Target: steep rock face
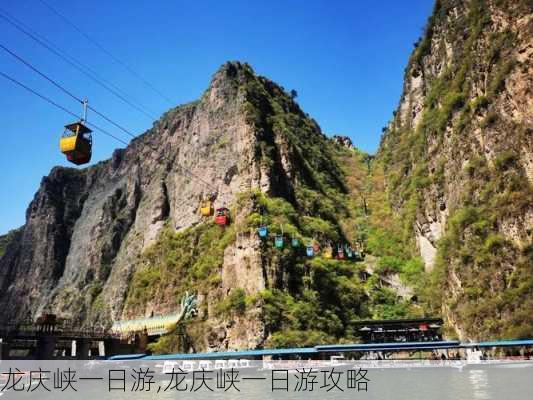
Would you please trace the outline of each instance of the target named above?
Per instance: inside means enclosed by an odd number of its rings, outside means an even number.
[[[134,140],[126,149],[115,151],[111,159],[82,170],[56,168],[44,179],[27,212],[27,221],[16,240],[11,240],[0,262],[0,303],[4,309],[0,322],[34,318],[43,311],[53,312],[80,325],[109,327],[116,319],[156,315],[175,311],[181,295],[187,290],[198,293],[202,309],[202,322],[190,329],[198,329],[195,348],[252,348],[261,344],[266,336],[260,305],[256,302],[244,313],[230,317],[219,310],[229,307],[242,296],[255,296],[265,288],[287,286],[291,278],[277,257],[266,257],[261,242],[250,228],[245,228],[249,214],[257,211],[256,193],[282,197],[295,204],[302,199],[295,189],[301,183],[324,191],[328,187],[343,187],[335,168],[330,168],[325,137],[316,123],[307,117],[284,90],[267,79],[255,75],[249,66],[235,62],[225,64],[214,76],[209,87],[199,101],[170,110],[148,131]],[[198,213],[199,200],[211,197],[215,207],[231,207],[233,224],[225,230],[213,225]],[[309,146],[321,150],[308,160],[303,156]],[[230,295],[230,303],[222,301]]]
[[[251,152],[251,161],[242,161],[243,151],[236,155],[240,157],[233,180],[245,178],[255,171],[251,184],[238,185],[231,200],[225,203],[232,208],[233,223],[225,229],[203,223],[190,227],[177,234],[165,228],[153,247],[149,247],[137,263],[138,267],[132,276],[125,302],[124,315],[133,316],[143,308],[147,314],[164,312],[177,302],[176,293],[191,290],[198,294],[200,301],[199,317],[187,328],[195,349],[253,348],[264,344],[274,331],[283,330],[282,318],[278,318],[271,324],[265,316],[265,309],[270,309],[266,303],[272,290],[287,292],[286,299],[302,295],[304,271],[302,247],[277,249],[272,249],[272,238],[261,240],[255,231],[260,224],[268,224],[272,234],[286,233],[285,240],[295,236],[302,242],[318,235],[326,236],[327,232],[320,232],[322,223],[330,230],[330,234],[338,240],[339,234],[331,224],[335,222],[335,214],[321,210],[322,202],[328,201],[328,210],[332,208],[328,195],[344,190],[341,171],[334,161],[329,142],[314,121],[306,115],[283,89],[266,78],[255,76],[248,66],[239,68],[241,76],[235,81],[236,97],[239,102],[247,131],[246,136],[249,144],[244,149]],[[306,218],[315,223],[313,227],[302,226]],[[163,342],[157,351],[171,351]],[[226,176],[213,178],[224,181]]]
[[[27,212],[27,221],[20,240],[10,246],[1,261],[0,268],[4,271],[2,284],[5,289],[1,300],[6,309],[3,318],[19,318],[27,312],[34,314],[47,307],[83,322],[90,298],[86,289],[97,282],[106,300],[113,304],[112,319],[120,316],[133,258],[152,243],[166,220],[178,230],[198,223],[202,219],[197,212],[200,198],[213,195],[217,206],[232,204],[236,193],[259,185],[268,191],[271,182],[261,174],[266,172],[254,164],[254,135],[245,121],[242,109],[243,98],[238,93],[238,83],[244,79],[245,69],[239,64],[228,63],[218,72],[200,101],[171,110],[155,123],[153,128],[135,140],[124,150],[117,150],[111,159],[84,170],[56,168],[43,182]],[[14,296],[25,300],[20,304],[8,300]]]
[[[87,174],[76,170],[55,168],[48,177],[43,178],[40,188],[27,210],[27,222],[23,229],[16,233],[14,239],[8,244],[1,262],[0,285],[3,293],[2,300],[5,311],[2,317],[4,322],[11,321],[27,317],[32,307],[53,289],[65,271],[66,260],[71,242],[71,238],[75,223],[79,216],[85,200],[83,188],[86,184]],[[19,276],[24,278],[13,280],[13,276]]]
[[[508,336],[532,334],[532,320],[526,315],[533,302],[533,285],[530,278],[533,262],[531,250],[533,222],[532,188],[533,126],[532,88],[533,16],[527,1],[438,0],[423,37],[417,44],[405,73],[404,91],[397,111],[382,140],[377,160],[384,164],[387,175],[387,187],[393,206],[402,213],[411,233],[406,241],[415,242],[428,270],[435,268],[438,284],[446,286],[442,298],[443,312],[461,337]]]

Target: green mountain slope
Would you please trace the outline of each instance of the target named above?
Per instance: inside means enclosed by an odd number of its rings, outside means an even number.
[[[531,82],[531,47],[532,17],[527,1],[437,1],[423,38],[419,41],[406,69],[404,92],[398,109],[383,138],[377,159],[384,167],[387,193],[393,208],[401,215],[406,231],[410,231],[403,241],[407,244],[417,242],[431,271],[425,295],[426,304],[435,312],[442,311],[453,330],[462,337],[475,338],[533,336],[532,307],[533,303],[532,202],[533,197],[531,156],[533,148],[531,123],[532,111],[528,86]]]
[[[316,123],[303,112],[284,90],[267,79],[255,76],[251,70],[246,69],[239,88],[245,98],[244,107],[247,119],[252,125],[259,139],[256,148],[256,159],[271,171],[273,183],[269,192],[257,190],[241,192],[232,207],[235,223],[223,231],[211,221],[179,233],[165,231],[154,245],[140,257],[139,263],[143,265],[132,278],[125,309],[134,311],[145,297],[168,292],[178,293],[193,289],[203,300],[198,318],[189,323],[187,343],[198,346],[208,337],[216,337],[218,327],[225,324],[236,325],[247,319],[259,318],[264,328],[264,346],[286,347],[359,340],[354,322],[368,318],[387,318],[422,315],[421,308],[402,298],[380,277],[420,268],[420,262],[408,252],[395,253],[396,238],[389,238],[390,243],[382,243],[380,237],[390,234],[381,227],[373,227],[376,220],[385,223],[384,214],[393,221],[391,210],[381,210],[385,201],[368,188],[374,184],[369,169],[371,157],[353,149],[342,148],[325,137]],[[266,284],[263,290],[251,293],[239,287],[224,291],[220,276],[223,269],[225,246],[242,238],[258,240],[257,229],[261,226],[267,226],[270,238],[259,240],[260,265]],[[330,245],[335,253],[339,246],[361,244],[367,258],[343,260],[326,258],[324,250]],[[183,341],[172,340],[167,336],[151,347],[157,352],[183,351]],[[306,256],[306,246],[319,243],[322,250],[313,257]],[[282,249],[274,247],[274,237],[283,233],[285,243]],[[366,211],[361,199],[370,196]],[[298,240],[298,248],[290,246],[293,239]],[[248,269],[255,268],[252,258]]]

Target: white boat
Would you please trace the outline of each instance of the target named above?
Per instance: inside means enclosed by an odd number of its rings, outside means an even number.
[[[467,356],[466,360],[468,364],[478,364],[482,362],[484,357],[483,358],[483,353],[481,350],[471,349],[467,349],[466,352],[466,356]]]

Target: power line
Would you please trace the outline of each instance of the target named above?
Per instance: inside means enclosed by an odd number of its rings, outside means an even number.
[[[134,70],[129,65],[118,58],[94,39],[86,33],[79,27],[75,24],[68,18],[62,14],[44,0],[38,0],[53,13],[64,21],[84,37],[96,47],[111,58],[118,64],[124,68],[134,76],[141,81],[148,87],[168,102],[172,104],[174,103],[169,97],[164,94],[142,76]]]
[[[65,51],[63,51],[49,41],[26,29],[24,29],[23,24],[18,20],[10,15],[4,10],[0,8],[0,18],[3,19],[15,28],[58,57],[111,93],[122,101],[143,114],[153,120],[158,118],[151,113],[145,110],[143,105],[143,107],[138,106],[125,97],[133,97],[128,95],[120,89],[100,76],[89,67],[80,62],[74,58],[67,55]]]
[[[57,108],[76,118],[79,118],[79,115],[64,107],[57,103],[53,100],[29,87],[16,79],[0,71],[0,76],[23,88],[27,91],[47,102]],[[128,143],[114,135],[96,125],[92,123],[87,123],[95,129],[111,137],[127,146]]]

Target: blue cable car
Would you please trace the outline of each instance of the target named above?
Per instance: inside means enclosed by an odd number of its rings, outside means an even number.
[[[268,235],[268,230],[267,226],[263,226],[265,225],[258,227],[258,233],[259,237],[264,238],[266,238]]]
[[[353,258],[353,256],[354,256],[352,247],[348,245],[345,245],[345,250],[348,258]]]
[[[291,244],[292,247],[295,248],[299,247],[299,239],[295,237],[292,237]]]
[[[312,245],[308,245],[306,248],[306,255],[309,257],[313,257],[314,255],[314,249]]]

